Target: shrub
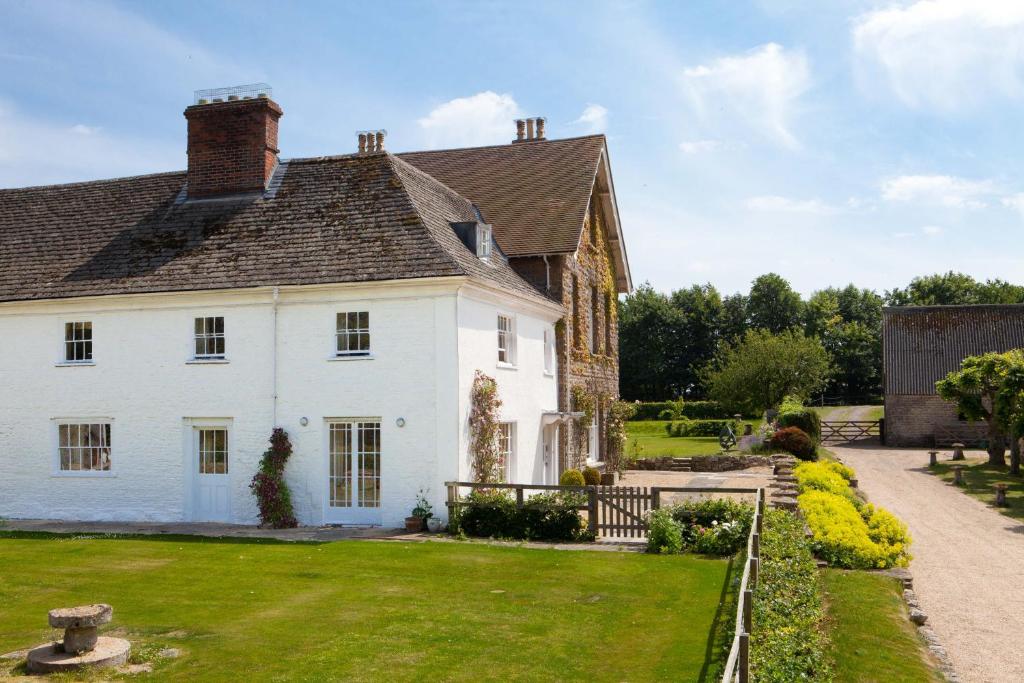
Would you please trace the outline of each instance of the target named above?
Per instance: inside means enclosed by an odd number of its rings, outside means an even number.
[[[568,469],[563,472],[558,483],[562,486],[582,486],[586,485],[584,475],[579,470],[573,469]]]
[[[669,401],[662,402],[640,402],[636,403],[636,412],[633,419],[638,420],[646,420],[673,419],[677,414],[676,403]],[[660,417],[664,411],[669,411],[669,417]]]
[[[817,456],[816,446],[811,438],[802,430],[796,427],[788,427],[775,432],[771,440],[771,445],[793,455],[801,460],[815,460]]]
[[[885,510],[867,504],[860,510],[846,497],[823,491],[811,489],[798,496],[798,503],[813,534],[813,546],[816,552],[831,565],[854,569],[887,568],[898,566],[906,566],[910,559],[908,550],[911,540],[904,524]]]
[[[458,515],[456,530],[471,536],[499,538],[574,541],[592,539],[578,512],[579,497],[560,493],[532,496],[519,508],[507,491],[481,491],[477,490],[468,496]]]
[[[848,482],[857,477],[853,469],[838,461],[826,461],[825,464],[844,479]]]
[[[600,471],[592,467],[586,467],[582,473],[585,484],[595,486],[600,485],[601,481],[601,475]]]
[[[753,601],[753,632],[750,642],[750,656],[753,680],[775,683],[787,683],[800,680],[831,681],[832,676],[827,655],[828,645],[824,625],[823,588],[809,542],[804,536],[802,520],[782,510],[766,510],[761,543],[759,578]]]
[[[794,474],[797,478],[800,494],[809,490],[819,490],[845,497],[849,491],[848,481],[827,463],[823,462],[801,462],[794,470]]]
[[[681,552],[683,548],[682,531],[680,524],[674,519],[670,510],[666,508],[661,508],[650,511],[648,519],[647,547],[649,552],[668,554],[673,554]]]
[[[289,488],[284,479],[285,464],[292,454],[292,446],[286,432],[281,428],[274,428],[270,440],[270,447],[263,455],[257,472],[250,483],[250,488],[257,499],[261,526],[275,528],[292,528],[298,525],[293,509]]]
[[[682,401],[644,402],[636,403],[636,412],[632,419],[637,420],[675,420],[683,418],[694,419],[728,419],[734,417],[727,408],[717,401]]]
[[[815,443],[820,442],[821,434],[820,417],[814,410],[801,409],[796,411],[780,412],[777,419],[780,428],[796,427],[804,431]]]
[[[712,500],[689,501],[665,508],[679,525],[682,533],[682,541],[685,549],[702,554],[729,555],[736,553],[745,545],[753,519],[753,507],[730,499],[710,499]]]

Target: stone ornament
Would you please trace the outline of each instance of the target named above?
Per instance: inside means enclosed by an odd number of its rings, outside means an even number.
[[[34,673],[48,673],[122,665],[127,661],[131,645],[126,639],[98,636],[98,627],[112,620],[112,606],[105,604],[93,604],[78,607],[53,609],[48,613],[50,627],[65,629],[63,640],[39,646],[29,651],[27,658],[28,671]]]

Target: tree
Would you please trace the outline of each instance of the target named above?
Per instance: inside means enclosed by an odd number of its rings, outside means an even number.
[[[738,341],[748,329],[747,310],[747,297],[739,293],[727,296],[722,299],[722,311],[719,326],[719,337],[722,341],[731,342]]]
[[[976,304],[1024,303],[1024,287],[1014,285],[998,279],[988,280],[981,284],[969,275],[951,271],[944,274],[936,274],[914,278],[906,289],[896,289],[886,292],[886,300],[890,306],[919,306]]]
[[[1021,456],[1021,440],[1024,436],[1024,351],[1014,350],[1003,354],[1006,364],[1004,377],[994,396],[993,413],[1005,433],[1009,435],[1011,448],[1010,473],[1015,476],[1020,476]]]
[[[751,328],[764,329],[776,334],[800,325],[803,305],[799,294],[792,289],[788,281],[773,272],[758,277],[753,283],[747,302],[747,316]]]
[[[820,338],[829,355],[834,370],[826,390],[827,395],[840,397],[844,402],[859,402],[880,394],[882,365],[881,340],[881,323],[882,297],[870,290],[857,288],[851,284],[842,289],[828,288],[813,293],[804,306],[804,327],[806,335]]]
[[[1004,429],[998,416],[994,414],[995,399],[1013,363],[1011,354],[988,353],[977,356],[968,356],[961,363],[961,368],[948,374],[936,383],[936,390],[943,399],[956,404],[958,411],[969,421],[983,420],[987,423],[989,464],[993,466],[1005,466],[1005,450]]]
[[[805,336],[801,331],[789,329],[777,335],[765,330],[751,330],[737,343],[724,345],[714,364],[706,370],[706,382],[712,398],[746,414],[757,414],[779,405],[786,394],[805,398],[822,389],[829,375],[829,363],[827,353],[819,340]]]
[[[677,314],[668,297],[654,290],[648,283],[644,283],[619,303],[619,337],[620,393],[623,398],[630,400],[668,400],[677,398],[678,386],[686,381],[674,373],[679,365],[673,345],[678,342],[680,322]]]
[[[705,393],[699,370],[712,359],[718,348],[723,313],[721,296],[712,285],[693,285],[688,289],[678,290],[671,295],[670,301],[675,313],[669,364],[669,372],[677,386],[676,397],[701,398]]]

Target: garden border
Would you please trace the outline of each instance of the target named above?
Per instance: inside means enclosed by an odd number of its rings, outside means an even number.
[[[765,493],[763,488],[758,488],[753,520],[747,543],[747,559],[739,588],[736,620],[734,636],[721,681],[725,683],[747,683],[750,679],[749,641],[752,628],[753,591],[757,584],[760,564],[760,536],[762,531],[765,507]]]

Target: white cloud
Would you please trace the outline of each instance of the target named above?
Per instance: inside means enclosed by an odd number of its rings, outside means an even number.
[[[467,97],[453,99],[436,107],[426,116],[416,121],[426,136],[427,144],[430,148],[447,147],[476,146],[509,142],[515,138],[515,119],[522,117],[519,106],[511,95],[486,91]]]
[[[150,140],[111,135],[93,127],[42,121],[35,117],[23,116],[0,101],[0,187],[14,187],[79,181],[182,169],[187,161],[181,144],[168,145]]]
[[[746,208],[754,211],[814,214],[822,215],[833,213],[838,209],[817,199],[799,200],[776,195],[750,197],[743,202]]]
[[[974,209],[986,207],[989,197],[997,191],[993,182],[989,180],[972,180],[946,175],[906,175],[884,180],[881,187],[883,198],[890,201],[911,202],[937,205],[945,207]]]
[[[939,226],[933,225],[926,225],[921,228],[921,232],[927,236],[932,237],[938,236],[944,232],[943,228]]]
[[[710,139],[702,139],[698,140],[680,142],[679,147],[684,153],[692,155],[700,153],[712,152],[722,148],[723,144],[720,140]]]
[[[870,89],[883,82],[905,105],[950,111],[974,105],[993,96],[1020,98],[1024,93],[1024,3],[1014,0],[922,0],[909,5],[868,12],[854,22],[853,37],[863,87]]]
[[[593,134],[604,132],[607,128],[608,109],[599,104],[591,104],[587,105],[580,117],[573,123],[586,126],[589,132]]]
[[[786,146],[798,147],[798,141],[791,131],[797,100],[811,86],[811,76],[807,58],[802,51],[787,50],[778,44],[770,43],[745,53],[719,58],[703,65],[687,68],[683,72],[683,81],[698,112],[708,117],[720,117],[725,114],[755,129]]]
[[[1014,209],[1024,216],[1024,193],[1020,193],[1004,197],[1001,201],[1003,206]]]

